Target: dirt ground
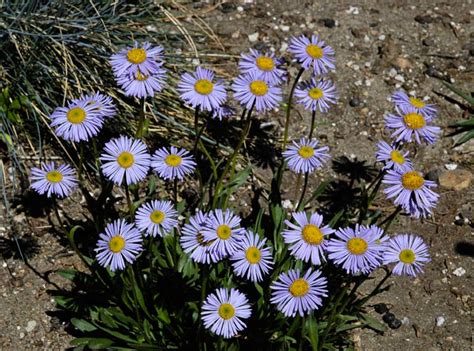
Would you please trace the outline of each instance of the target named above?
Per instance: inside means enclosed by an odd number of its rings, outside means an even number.
[[[453,83],[466,91],[473,91],[474,9],[471,1],[352,1],[246,1],[213,6],[205,3],[194,3],[190,8],[199,13],[219,37],[228,52],[236,55],[250,47],[283,53],[287,47],[291,35],[316,32],[336,50],[337,70],[332,76],[338,87],[341,97],[337,106],[319,120],[315,136],[330,146],[332,155],[374,161],[375,143],[384,135],[383,114],[393,109],[388,98],[397,89],[401,88],[422,97],[427,96],[439,107],[439,118],[435,121],[443,130],[444,137],[434,145],[418,148],[414,161],[418,169],[426,173],[434,180],[448,176],[457,176],[455,183],[444,180],[439,188],[441,200],[433,218],[421,221],[403,217],[391,227],[391,233],[410,232],[420,234],[431,246],[432,262],[426,266],[426,273],[416,278],[390,278],[391,290],[377,297],[375,303],[385,303],[402,323],[401,327],[380,335],[366,329],[353,335],[360,350],[469,350],[472,346],[472,329],[470,312],[472,308],[472,278],[474,234],[474,188],[472,184],[474,141],[453,149],[453,137],[447,137],[449,124],[464,117],[462,109],[445,96],[457,99],[436,77],[449,77]],[[70,338],[57,318],[50,315],[55,306],[47,290],[53,288],[36,275],[17,257],[2,254],[0,296],[0,349],[11,350],[48,349],[53,350],[67,348]],[[77,265],[79,261],[51,229],[49,218],[32,217],[22,212],[22,207],[16,207],[13,220],[23,246],[29,248],[29,263],[40,273],[51,272],[50,277],[54,283],[65,284],[53,271]],[[291,124],[290,136],[298,138],[307,130],[309,116],[300,111],[304,119],[297,119]],[[258,117],[282,130],[283,112]],[[0,229],[0,245],[11,246],[11,235],[3,225]],[[235,72],[235,61],[217,62],[221,71]],[[328,168],[311,181],[313,186],[333,172]],[[287,198],[293,199],[293,188],[288,187]],[[382,321],[382,316],[370,309],[372,316]],[[389,210],[389,204],[381,200],[378,204]],[[0,247],[3,253],[9,252],[8,247]],[[66,206],[76,206],[72,200]],[[292,77],[297,68],[293,64]],[[287,185],[295,182],[290,178]]]

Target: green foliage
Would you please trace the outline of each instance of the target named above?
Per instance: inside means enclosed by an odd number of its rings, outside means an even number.
[[[449,126],[455,129],[450,135],[458,135],[462,134],[462,136],[456,141],[455,146],[458,146],[468,141],[474,137],[474,117],[468,118],[470,119],[455,122]],[[464,100],[467,104],[466,111],[470,111],[470,115],[472,116],[472,112],[474,109],[474,98],[469,94],[461,90],[452,84],[443,81],[443,83],[446,87]]]

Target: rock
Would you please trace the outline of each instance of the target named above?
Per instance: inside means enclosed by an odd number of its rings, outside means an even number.
[[[361,102],[360,101],[357,97],[352,98],[349,102],[349,105],[352,107],[356,107],[360,105]]]
[[[409,325],[410,323],[410,321],[408,317],[404,317],[401,319],[401,323],[404,325]]]
[[[29,320],[25,329],[28,333],[33,331],[37,325],[37,322],[33,320]]]
[[[280,29],[284,32],[288,32],[290,30],[290,26],[286,25],[280,25]]]
[[[394,62],[394,65],[404,70],[405,69],[411,68],[412,66],[411,62],[407,59],[402,57],[398,57]]]
[[[434,18],[431,16],[427,14],[425,15],[418,15],[414,18],[416,22],[420,23],[421,24],[426,24],[434,22]]]
[[[442,327],[440,326],[444,325],[445,321],[446,321],[444,317],[443,316],[439,316],[437,317],[436,318],[436,326],[438,327]]]
[[[328,18],[323,18],[325,19],[320,19],[318,22],[328,28],[333,28],[337,25],[336,24],[335,20]]]
[[[427,179],[433,181],[438,181],[439,177],[443,171],[441,168],[435,168],[437,169],[432,169],[425,174],[425,179]]]
[[[389,310],[386,304],[382,303],[381,303],[374,305],[374,309],[377,313],[382,314],[383,314],[389,311]]]
[[[449,163],[451,164],[445,164],[445,168],[450,171],[452,171],[456,169],[457,169],[458,165],[454,163]]]
[[[392,329],[396,329],[401,328],[399,327],[403,324],[402,323],[399,319],[394,319],[392,322],[388,323],[388,326]]]
[[[26,216],[24,212],[21,212],[13,217],[13,222],[17,224],[25,224],[26,220]]]
[[[255,33],[248,35],[248,38],[250,42],[254,42],[258,40],[259,34],[260,33],[256,32]]]
[[[472,173],[470,171],[462,169],[455,169],[455,170],[443,172],[439,177],[439,184],[443,187],[453,190],[458,191],[468,188],[470,184],[473,177]]]
[[[396,320],[396,318],[394,314],[390,312],[386,312],[388,313],[385,313],[383,317],[383,321],[388,324],[389,324]]]
[[[435,42],[433,39],[429,38],[425,38],[424,40],[423,38],[422,44],[425,46],[434,46]]]
[[[454,275],[459,277],[463,276],[466,272],[466,271],[463,267],[459,267],[453,271],[453,273]]]

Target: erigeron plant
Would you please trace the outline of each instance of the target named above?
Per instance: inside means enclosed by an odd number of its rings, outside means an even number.
[[[373,296],[385,290],[384,283],[391,274],[415,276],[423,271],[423,265],[429,261],[428,247],[419,236],[410,233],[389,234],[389,226],[401,211],[415,218],[430,216],[439,198],[434,191],[436,184],[423,178],[408,158],[407,143],[434,143],[441,129],[431,124],[438,114],[435,107],[400,91],[393,95],[396,113],[385,116],[387,129],[392,131],[393,142],[379,141],[376,159],[385,165],[368,185],[360,181],[363,197],[356,214],[343,211],[323,215],[316,211],[318,197],[324,190],[326,182],[307,196],[309,177],[328,163],[330,150],[313,137],[318,113],[328,115],[339,96],[334,83],[326,77],[335,67],[335,51],[315,35],[294,37],[289,48],[300,68],[292,83],[286,105],[285,127],[282,140],[282,157],[274,174],[266,208],[260,208],[257,217],[248,219],[244,228],[237,208],[228,208],[229,197],[247,181],[248,168],[237,172],[236,164],[250,130],[254,115],[277,108],[283,104],[283,84],[291,80],[280,58],[255,50],[243,55],[239,63],[240,74],[231,85],[234,98],[241,107],[242,134],[229,157],[223,160],[214,159],[202,137],[208,123],[218,123],[235,115],[225,82],[216,78],[213,71],[202,67],[183,74],[177,88],[183,102],[195,111],[195,146],[188,151],[180,145],[164,145],[153,153],[147,148],[148,122],[144,111],[145,101],[161,91],[166,83],[165,54],[163,47],[137,43],[112,55],[110,61],[117,83],[126,95],[140,99],[137,130],[134,135],[122,135],[98,146],[96,138],[118,112],[111,98],[99,93],[71,100],[66,107],[58,107],[51,115],[51,124],[59,137],[79,145],[91,142],[95,151],[90,160],[81,150],[76,171],[69,165],[47,162],[31,171],[32,188],[40,194],[54,198],[54,206],[59,206],[58,200],[70,195],[78,186],[88,201],[87,209],[94,219],[97,233],[82,233],[96,238],[95,256],[77,248],[74,236],[79,227],[66,230],[71,243],[89,271],[62,270],[58,273],[74,281],[73,291],[56,291],[58,306],[70,312],[71,322],[83,335],[72,342],[77,347],[135,349],[254,349],[258,348],[331,350],[351,346],[347,334],[350,329],[368,327],[381,331],[383,326],[365,313],[364,307]],[[308,134],[289,143],[288,134],[294,100],[311,114]],[[304,176],[303,188],[289,214],[282,205],[281,181],[289,175],[287,169],[297,174],[297,191]],[[116,218],[104,218],[114,187],[122,187],[125,194],[127,211]],[[387,195],[397,206],[386,218],[371,210],[372,204],[382,184]],[[153,188],[143,191],[150,169],[172,188],[170,199],[158,198]],[[178,194],[180,189],[189,187],[194,176],[198,184],[198,207],[188,210]],[[86,162],[97,164],[99,195],[93,198],[87,188],[84,175]],[[386,273],[371,293],[361,295],[358,289],[379,268]],[[206,181],[198,164],[209,167],[210,178]],[[63,222],[56,207],[59,223]],[[80,295],[94,296],[89,300]]]

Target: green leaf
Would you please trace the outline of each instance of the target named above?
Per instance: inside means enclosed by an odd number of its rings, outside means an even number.
[[[73,280],[76,278],[78,272],[76,270],[72,269],[62,269],[64,270],[60,270],[56,271],[57,274],[64,278],[72,281]]]
[[[112,340],[105,338],[77,338],[71,341],[71,345],[78,346],[83,345],[87,345],[89,348],[94,349],[102,349],[106,348],[114,343]]]
[[[308,325],[308,332],[310,340],[310,341],[313,351],[317,351],[318,349],[319,342],[318,325],[313,315],[310,315],[307,323]]]
[[[158,308],[156,309],[158,318],[166,324],[170,324],[171,322],[170,318],[169,317],[168,312],[164,309],[158,309]]]
[[[370,328],[380,332],[384,332],[386,329],[385,325],[380,322],[367,314],[361,314],[361,320],[364,324],[364,326],[366,326]]]
[[[82,319],[73,318],[72,317],[71,322],[78,330],[85,332],[88,332],[93,331],[98,329],[92,324],[87,321]]]
[[[307,204],[311,202],[312,201],[316,200],[319,196],[323,194],[327,187],[331,182],[331,180],[327,180],[322,182],[318,185],[318,186],[313,192],[311,196],[305,203]]]
[[[470,131],[465,133],[456,143],[456,145],[460,145],[468,141],[473,138],[474,138],[474,130],[472,130]]]
[[[467,101],[470,105],[474,105],[474,98],[469,95],[458,88],[452,84],[444,81],[441,82],[450,90]]]
[[[7,146],[8,147],[13,147],[13,144],[11,136],[9,134],[2,132],[0,135],[0,140],[4,142]]]
[[[474,127],[474,118],[471,118],[471,119],[464,121],[459,121],[454,123],[449,126],[454,127]]]
[[[340,210],[339,212],[335,214],[333,218],[332,218],[328,224],[329,227],[333,227],[343,215],[344,214],[344,210]]]
[[[9,107],[9,108],[13,110],[17,110],[21,108],[20,101],[18,99],[14,99],[16,100],[13,100]]]

